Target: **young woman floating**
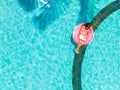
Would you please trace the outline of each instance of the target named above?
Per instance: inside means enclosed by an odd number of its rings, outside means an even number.
[[[94,36],[94,33],[91,23],[86,23],[84,24],[79,24],[75,29],[73,32],[73,39],[78,45],[76,49],[75,50],[75,51],[78,55],[79,52],[79,48],[83,45],[86,45],[90,43],[92,40]]]

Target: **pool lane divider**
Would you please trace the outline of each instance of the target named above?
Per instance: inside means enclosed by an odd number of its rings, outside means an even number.
[[[73,90],[82,90],[81,74],[82,70],[82,64],[84,57],[85,52],[87,47],[87,45],[85,46],[80,46],[82,47],[78,50],[80,51],[78,55],[77,53],[74,58],[73,64],[72,77],[72,82]],[[110,15],[114,12],[120,9],[120,0],[115,0],[117,1],[114,1],[102,9],[94,18],[91,23],[92,23],[92,24],[94,31],[95,32],[101,23]]]

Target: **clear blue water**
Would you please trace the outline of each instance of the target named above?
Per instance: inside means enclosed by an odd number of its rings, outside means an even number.
[[[58,7],[57,15],[54,20],[49,23],[51,24],[46,24],[46,29],[41,32],[39,28],[36,27],[35,22],[33,22],[33,16],[36,15],[32,12],[29,13],[22,9],[22,7],[18,4],[17,0],[10,0],[6,1],[4,0],[0,0],[0,29],[0,89],[3,90],[72,90],[72,68],[74,56],[74,52],[73,51],[75,47],[71,41],[72,32],[77,23],[91,21],[94,17],[102,8],[114,0],[99,1],[97,0],[89,0],[87,4],[85,4],[89,7],[83,9],[85,10],[82,12],[87,14],[85,15],[80,15],[81,5],[79,0],[69,0],[69,6],[65,11],[63,10],[64,13],[60,12]],[[120,26],[119,25],[120,11],[117,11],[112,14],[103,22],[95,33],[95,37],[92,43],[88,47],[85,56],[82,69],[82,84],[83,90],[120,90],[120,79],[119,81],[120,75],[120,54],[119,56],[120,50],[120,38],[118,37],[120,34],[119,30]],[[67,4],[63,4],[62,6],[67,6]],[[41,13],[42,12],[47,9],[42,9]],[[48,15],[52,15],[48,13]],[[45,21],[42,23],[45,23],[46,19]],[[45,25],[41,25],[42,27]]]

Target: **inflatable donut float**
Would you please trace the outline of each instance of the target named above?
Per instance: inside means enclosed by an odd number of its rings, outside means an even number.
[[[79,36],[80,38],[81,27],[85,24],[78,24],[80,25],[76,26],[73,32],[73,38],[74,42],[78,44],[80,40]],[[89,29],[87,30],[86,41],[83,42],[83,45],[87,45],[88,44],[93,40],[94,36],[93,30]]]

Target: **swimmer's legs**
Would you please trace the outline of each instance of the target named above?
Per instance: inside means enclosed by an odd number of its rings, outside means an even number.
[[[78,55],[80,47],[83,45],[81,41],[78,43],[77,49],[76,47],[75,51]]]

